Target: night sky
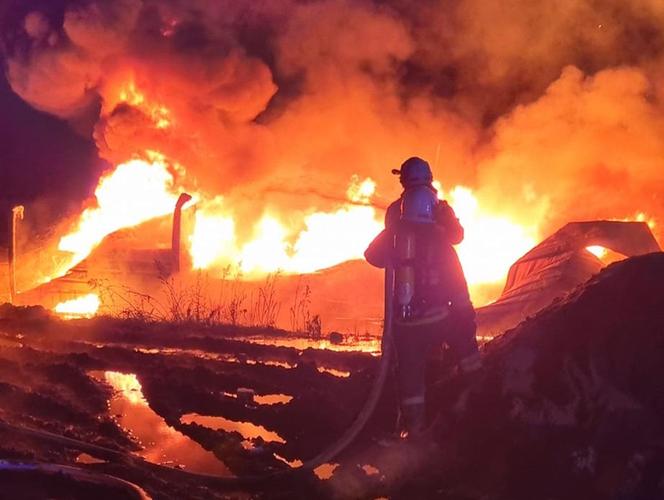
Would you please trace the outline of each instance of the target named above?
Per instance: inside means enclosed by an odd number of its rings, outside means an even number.
[[[78,209],[82,201],[92,193],[100,172],[105,165],[98,159],[96,149],[91,139],[76,133],[67,123],[33,109],[12,92],[5,78],[3,60],[3,69],[0,79],[0,211],[0,247],[6,246],[7,226],[10,208],[16,204],[24,204],[29,207],[38,202],[40,215],[37,229],[47,230],[48,226],[67,213]]]

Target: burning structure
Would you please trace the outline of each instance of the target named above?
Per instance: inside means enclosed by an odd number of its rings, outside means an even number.
[[[431,160],[442,184],[441,194],[450,199],[469,233],[459,251],[478,304],[494,299],[510,265],[546,234],[572,219],[643,219],[655,222],[661,213],[657,109],[657,71],[642,61],[652,52],[626,50],[643,42],[636,35],[650,24],[624,6],[596,13],[607,22],[595,22],[590,11],[574,10],[578,24],[557,16],[555,26],[575,35],[552,54],[545,42],[516,57],[532,28],[513,20],[501,24],[511,34],[499,52],[484,34],[496,21],[479,2],[468,1],[447,16],[436,13],[435,1],[422,9],[336,2],[258,6],[201,1],[191,3],[128,0],[121,2],[8,3],[3,12],[5,72],[12,90],[32,107],[58,117],[93,139],[106,166],[81,214],[68,210],[44,240],[32,237],[43,225],[43,208],[27,210],[24,240],[19,242],[27,271],[18,270],[18,291],[27,291],[72,269],[113,232],[171,213],[181,191],[192,194],[190,224],[182,245],[189,259],[184,270],[204,270],[219,277],[230,264],[248,278],[275,272],[308,273],[360,257],[363,249],[380,227],[385,201],[395,193],[394,183],[387,183],[389,168],[414,151]],[[536,60],[547,67],[541,73],[523,72],[520,65]],[[621,28],[616,11],[640,29]],[[156,239],[146,233],[142,247],[150,247]],[[584,54],[571,49],[584,38]],[[485,94],[504,96],[487,103]],[[627,192],[613,197],[617,185]],[[581,207],[575,201],[579,195],[587,201]],[[450,50],[434,50],[437,42]]]
[[[366,394],[368,374],[377,365],[369,353],[329,352],[273,329],[278,326],[319,338],[323,332],[379,333],[382,327],[381,274],[359,261],[367,245],[382,228],[387,202],[399,192],[389,170],[414,153],[430,160],[439,196],[449,201],[467,231],[458,250],[476,307],[481,335],[495,337],[558,300],[574,289],[614,260],[659,251],[663,205],[664,107],[664,13],[658,0],[593,2],[575,0],[553,3],[515,0],[500,4],[478,0],[374,1],[50,0],[9,0],[0,4],[0,30],[4,75],[0,88],[1,171],[0,298],[17,305],[41,305],[63,318],[91,318],[71,325],[31,310],[3,308],[1,354],[9,369],[0,368],[1,422],[41,428],[61,436],[71,427],[80,446],[92,436],[126,458],[138,448],[107,415],[106,403],[118,404],[118,393],[177,442],[186,441],[205,465],[211,449],[233,474],[256,474],[300,463],[345,426]],[[172,484],[177,472],[137,467],[149,493],[169,496],[161,484]],[[18,440],[2,450],[4,456],[30,457],[30,442]],[[501,340],[492,359],[501,360],[525,341]],[[16,368],[44,387],[34,392],[11,373]],[[60,463],[71,463],[74,457],[62,442],[54,453]],[[172,492],[210,497],[214,485]],[[386,431],[389,419],[375,418],[372,432]],[[344,392],[344,409],[324,395]],[[376,352],[376,336],[355,348]],[[658,260],[635,259],[654,273]],[[49,461],[48,448],[37,446],[37,459]],[[279,400],[269,409],[255,402],[267,397]],[[343,463],[338,476],[348,478],[353,465]],[[183,322],[196,331],[183,334],[174,324]],[[40,328],[63,331],[41,339]],[[141,455],[152,465],[160,461],[146,451]],[[168,340],[158,334],[173,326]],[[51,375],[63,379],[48,388]],[[299,435],[303,419],[308,437]],[[357,443],[368,445],[371,433]]]

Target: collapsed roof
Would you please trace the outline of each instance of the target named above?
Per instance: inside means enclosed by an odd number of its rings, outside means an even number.
[[[552,302],[556,298],[561,297],[598,272],[604,265],[601,260],[585,249],[590,246],[600,246],[624,256],[629,257],[662,251],[647,224],[643,222],[597,221],[569,223],[528,252],[511,266],[504,289],[499,299],[489,305],[478,309],[478,327],[480,335],[495,335],[515,326],[526,317],[535,313]]]

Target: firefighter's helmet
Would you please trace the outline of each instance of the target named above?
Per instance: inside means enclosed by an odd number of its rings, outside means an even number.
[[[399,175],[401,184],[406,188],[423,185],[427,185],[431,183],[433,179],[432,172],[428,162],[418,157],[411,157],[404,162],[399,169],[393,169],[392,174]]]

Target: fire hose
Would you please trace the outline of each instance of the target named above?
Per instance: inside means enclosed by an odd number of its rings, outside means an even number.
[[[386,382],[394,354],[392,331],[393,305],[393,295],[395,272],[393,266],[387,265],[385,272],[384,295],[385,293],[384,325],[381,343],[381,359],[376,377],[363,407],[352,424],[340,438],[317,455],[303,463],[301,467],[254,476],[226,477],[190,472],[145,461],[128,453],[74,439],[58,434],[23,426],[10,424],[0,421],[0,429],[58,443],[106,460],[123,462],[155,471],[164,471],[184,479],[193,479],[204,481],[211,486],[220,487],[250,487],[312,471],[321,465],[330,461],[343,452],[357,437],[363,429],[374,412]]]
[[[43,474],[54,476],[67,476],[73,479],[88,483],[117,488],[125,491],[138,500],[151,500],[151,497],[141,488],[135,484],[117,477],[97,472],[88,471],[77,467],[47,463],[0,460],[0,472],[10,472],[23,473],[36,472]]]

